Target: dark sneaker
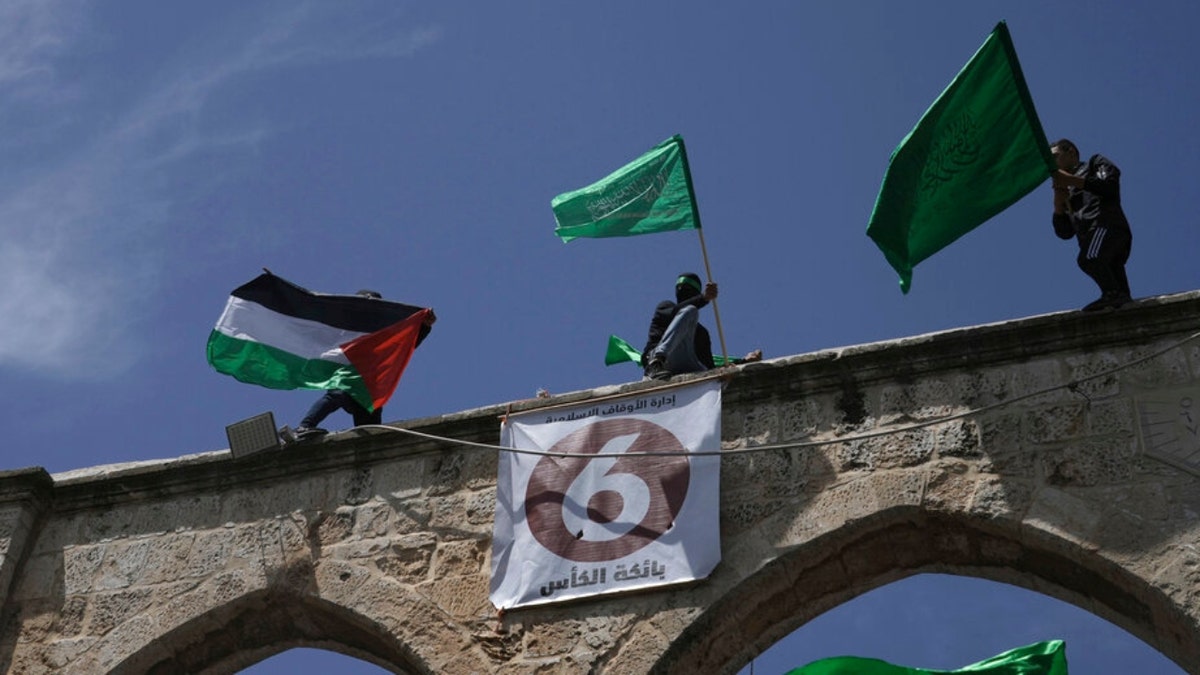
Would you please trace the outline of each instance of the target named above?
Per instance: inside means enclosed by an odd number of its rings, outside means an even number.
[[[672,374],[665,366],[661,360],[655,359],[649,362],[646,371],[646,376],[652,379],[659,380],[669,380]]]
[[[1107,294],[1103,294],[1100,298],[1084,306],[1080,311],[1087,312],[1094,312],[1112,308],[1113,297]]]
[[[1123,294],[1119,294],[1111,298],[1109,305],[1112,309],[1117,309],[1132,302],[1131,296]]]
[[[295,434],[298,440],[302,440],[328,434],[329,432],[322,428],[300,426],[296,429]]]

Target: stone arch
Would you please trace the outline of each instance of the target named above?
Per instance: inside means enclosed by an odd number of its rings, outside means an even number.
[[[160,634],[108,671],[113,675],[147,675],[173,673],[233,673],[276,654],[295,647],[315,647],[341,653],[370,662],[397,673],[432,673],[425,661],[383,626],[360,613],[316,597],[275,591],[256,591],[241,596],[183,624]],[[100,655],[104,649],[91,650]]]
[[[879,512],[804,543],[784,553],[728,590],[674,640],[652,669],[653,673],[735,672],[756,655],[817,616],[871,590],[913,575],[930,572],[971,576],[1015,585],[1063,600],[1117,624],[1179,664],[1196,663],[1200,648],[1185,627],[1192,624],[1181,608],[1159,588],[1124,567],[1053,532],[1019,523],[983,520],[960,514],[935,512],[906,505]]]

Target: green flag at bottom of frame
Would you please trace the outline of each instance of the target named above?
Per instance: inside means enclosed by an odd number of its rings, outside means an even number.
[[[846,656],[823,659],[789,671],[786,675],[1068,675],[1065,651],[1065,643],[1061,640],[1050,640],[1014,649],[980,662],[952,671],[921,669],[895,665],[876,659]]]

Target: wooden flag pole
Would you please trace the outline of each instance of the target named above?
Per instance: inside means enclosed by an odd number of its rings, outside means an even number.
[[[729,364],[729,359],[717,302],[716,297],[712,301],[713,312],[722,352],[726,364]],[[698,227],[696,228],[697,234],[698,232],[707,279],[712,282],[712,274],[706,247],[702,228]]]
[[[678,143],[694,221],[694,225],[699,237],[706,274],[710,283],[713,279],[700,219],[699,209],[696,199],[685,145],[682,136],[676,135],[674,139]],[[721,348],[722,354],[727,364],[729,360],[717,303],[716,299],[712,299],[712,305]]]

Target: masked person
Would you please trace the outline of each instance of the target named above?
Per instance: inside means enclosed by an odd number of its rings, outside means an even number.
[[[657,305],[649,327],[647,344],[643,350],[642,363],[645,375],[653,379],[668,379],[673,375],[705,371],[715,367],[710,337],[706,328],[699,323],[699,311],[718,296],[718,286],[714,283],[702,284],[699,276],[691,272],[682,274],[677,278],[675,288],[676,301],[665,300]],[[733,364],[761,360],[761,350],[755,350],[742,359],[732,359]]]

